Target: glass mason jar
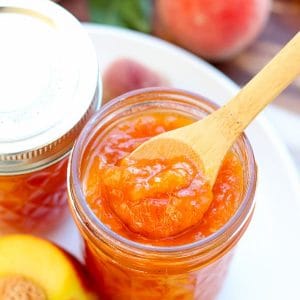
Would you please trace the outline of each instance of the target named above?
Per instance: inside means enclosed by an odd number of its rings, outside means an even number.
[[[85,259],[89,270],[95,279],[99,288],[100,295],[105,299],[199,299],[203,300],[214,299],[222,286],[234,248],[242,236],[250,221],[254,207],[254,197],[256,182],[256,167],[251,147],[244,134],[236,142],[233,148],[242,162],[244,181],[244,188],[242,192],[240,206],[230,220],[218,231],[207,237],[192,243],[178,246],[154,246],[134,242],[121,236],[114,232],[97,218],[86,202],[82,186],[82,163],[91,140],[97,135],[97,139],[101,138],[101,133],[108,127],[122,117],[132,115],[150,109],[181,113],[194,118],[199,119],[215,110],[217,106],[197,95],[180,90],[159,88],[152,88],[132,92],[115,99],[103,107],[87,124],[81,133],[73,149],[69,165],[68,176],[69,201],[73,216],[85,242]]]
[[[11,0],[0,2],[0,26],[5,29],[1,37],[0,77],[1,81],[0,98],[0,234],[17,231],[28,232],[50,230],[56,224],[60,222],[67,207],[66,173],[68,156],[75,140],[88,119],[99,107],[100,91],[96,53],[88,36],[80,24],[72,15],[56,4],[50,1],[26,1]]]

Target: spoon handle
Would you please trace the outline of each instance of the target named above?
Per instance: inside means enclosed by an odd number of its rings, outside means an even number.
[[[235,140],[239,135],[263,108],[271,102],[300,74],[300,31],[294,37],[250,82],[229,102],[222,108],[213,114],[216,120],[221,120],[225,117],[228,122],[226,128],[223,127],[223,133],[227,132],[229,140]]]
[[[203,120],[190,125],[190,132],[195,133],[189,137],[190,143],[195,149],[199,149],[198,151],[206,168],[206,172],[212,184],[214,183],[220,166],[223,159],[228,150],[239,136],[260,111],[280,94],[300,73],[300,32],[299,32],[251,81],[241,89],[239,93],[220,109],[211,114]],[[187,132],[182,132],[183,139],[186,139]],[[203,146],[203,140],[207,142]]]

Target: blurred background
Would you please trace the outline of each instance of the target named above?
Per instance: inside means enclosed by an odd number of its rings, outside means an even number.
[[[291,37],[300,30],[300,0],[212,0],[99,0],[58,0],[59,4],[65,7],[81,21],[86,22],[93,22],[123,27],[139,31],[157,36],[182,47],[205,59],[214,65],[239,85],[243,85],[267,63]],[[266,114],[271,122],[287,145],[294,158],[300,173],[300,77],[274,102],[272,109],[267,110]]]

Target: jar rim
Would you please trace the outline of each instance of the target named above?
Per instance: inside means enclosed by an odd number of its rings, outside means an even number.
[[[101,118],[109,109],[125,99],[147,94],[157,93],[164,94],[175,94],[187,97],[191,99],[201,100],[201,103],[215,109],[217,105],[201,96],[181,89],[171,88],[146,88],[133,91],[124,94],[106,103],[86,124],[78,138],[71,152],[68,168],[68,185],[69,201],[72,213],[79,217],[79,220],[85,219],[84,225],[92,236],[103,239],[105,235],[116,242],[121,247],[131,249],[133,248],[138,251],[146,251],[154,253],[169,254],[178,252],[195,250],[200,248],[206,250],[218,240],[228,238],[227,232],[238,224],[239,228],[243,226],[247,218],[242,218],[243,214],[246,210],[247,216],[250,215],[254,206],[253,196],[255,191],[257,175],[256,166],[252,148],[246,135],[244,133],[237,139],[242,141],[248,160],[247,167],[251,172],[250,180],[244,193],[243,199],[235,213],[229,220],[229,221],[218,230],[210,235],[194,242],[181,245],[171,246],[160,246],[140,243],[131,240],[116,233],[107,226],[97,217],[89,206],[86,200],[80,183],[79,168],[77,164],[84,148],[84,144],[86,137]],[[76,200],[74,201],[73,192],[75,192]]]

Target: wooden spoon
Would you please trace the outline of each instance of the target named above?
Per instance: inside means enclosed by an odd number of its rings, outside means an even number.
[[[286,88],[300,73],[300,31],[294,38],[244,87],[239,92],[235,97],[221,108],[205,118],[190,125],[155,136],[141,145],[129,155],[129,158],[137,160],[144,159],[171,159],[184,155],[203,169],[212,187],[213,186],[220,167],[225,155],[237,138],[259,112]]]

